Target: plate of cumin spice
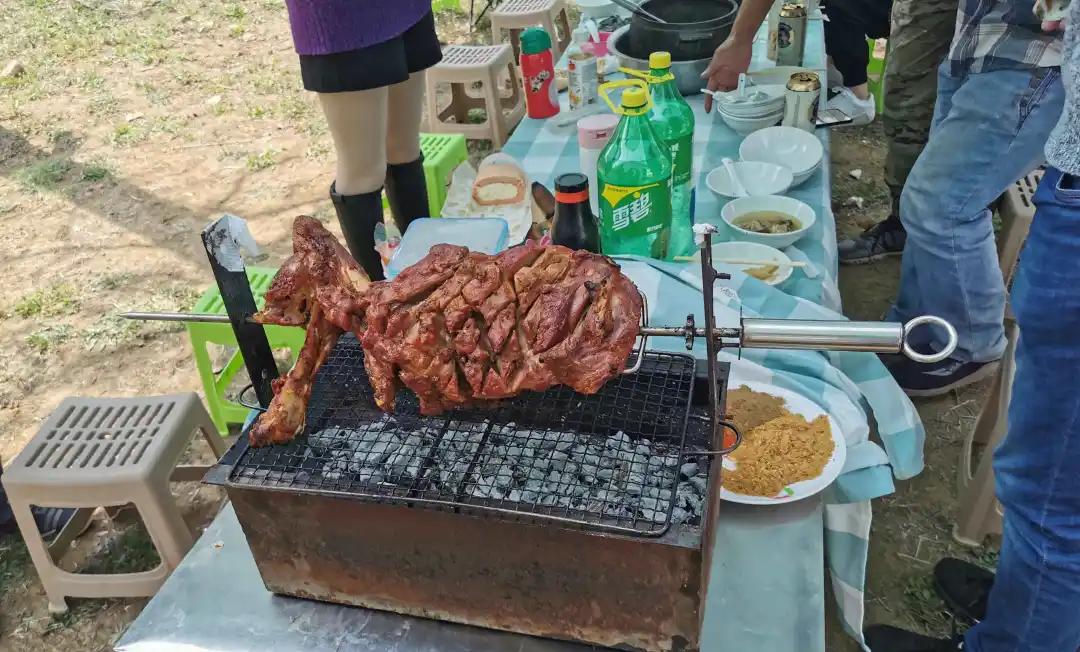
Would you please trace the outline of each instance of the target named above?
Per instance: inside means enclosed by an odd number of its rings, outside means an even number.
[[[743,435],[742,444],[723,460],[721,497],[728,501],[747,504],[776,504],[796,501],[818,493],[834,481],[842,469],[846,455],[846,442],[835,421],[814,402],[789,390],[759,382],[741,381],[727,396],[727,413]]]

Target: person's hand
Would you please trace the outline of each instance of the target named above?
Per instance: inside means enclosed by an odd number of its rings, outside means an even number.
[[[711,91],[719,90],[728,91],[737,87],[739,74],[747,72],[751,61],[752,53],[752,42],[744,42],[728,38],[715,51],[711,61],[701,77],[707,81],[706,87]],[[710,113],[713,103],[713,98],[712,94],[706,94],[705,101],[705,111]]]
[[[1068,1],[1063,2],[1060,0],[1036,0],[1033,8],[1033,12],[1036,16],[1041,18],[1051,13],[1056,13],[1061,16],[1066,12],[1061,9],[1067,9],[1069,4]],[[1042,31],[1049,33],[1064,32],[1066,20],[1063,18],[1054,20],[1042,20],[1041,25]],[[1057,10],[1055,12],[1055,4],[1058,4]]]

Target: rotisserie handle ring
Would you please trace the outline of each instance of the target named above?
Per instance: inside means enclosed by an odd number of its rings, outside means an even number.
[[[949,357],[956,349],[958,342],[958,334],[955,328],[947,321],[939,317],[931,315],[924,315],[912,319],[903,325],[903,339],[902,352],[909,358],[917,362],[926,363],[936,363]],[[948,336],[948,340],[945,346],[939,351],[932,354],[923,354],[918,352],[911,346],[910,337],[911,331],[919,325],[937,325],[945,330]]]

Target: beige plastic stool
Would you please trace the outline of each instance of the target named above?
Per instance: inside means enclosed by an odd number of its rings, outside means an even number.
[[[50,611],[61,614],[67,610],[66,597],[119,597],[152,596],[193,545],[193,534],[184,521],[169,488],[170,481],[197,480],[207,471],[207,466],[176,466],[198,428],[217,458],[224,454],[224,443],[196,394],[189,393],[165,396],[125,399],[68,398],[48,417],[37,434],[4,471],[2,482],[24,539],[48,597]],[[75,534],[85,526],[94,508],[134,503],[161,558],[161,565],[149,571],[126,574],[75,574],[63,570],[55,564]],[[50,547],[41,539],[30,509],[31,505],[80,508],[77,515]]]
[[[443,61],[427,71],[426,92],[428,131],[436,133],[460,133],[471,139],[491,139],[494,149],[500,149],[509,137],[510,132],[525,115],[524,95],[514,63],[510,46],[503,44],[488,46],[450,46],[443,51]],[[452,102],[441,112],[438,108],[437,89],[439,83],[449,83]],[[486,111],[486,120],[479,124],[469,124],[468,111],[480,107]],[[479,82],[482,86],[479,98],[471,97],[467,91],[468,86]],[[499,79],[505,75],[509,75],[510,87],[508,95]],[[448,121],[452,116],[456,122]]]
[[[954,538],[964,545],[981,546],[986,536],[992,534],[1000,535],[1002,531],[1002,509],[995,496],[993,465],[993,452],[1006,435],[1008,428],[1007,416],[1015,372],[1015,349],[1020,329],[1010,315],[1005,324],[1007,345],[1000,367],[995,377],[985,404],[977,418],[975,425],[962,446],[958,477],[959,495],[957,518],[953,531]],[[977,466],[973,467],[973,449],[975,442],[984,446]]]
[[[957,542],[979,547],[987,535],[1002,533],[1002,509],[996,498],[992,465],[993,451],[1005,436],[1008,428],[1007,416],[1015,370],[1015,349],[1018,336],[1018,327],[1011,312],[1011,306],[1007,306],[1005,325],[1007,347],[986,401],[962,448],[958,474],[959,502],[953,534]],[[1006,287],[1010,286],[1023,245],[1028,235],[1035,213],[1033,198],[1037,186],[1043,175],[1043,170],[1036,170],[1017,180],[999,200],[997,210],[1002,223],[1002,231],[998,239],[999,264]],[[975,443],[983,444],[984,449],[978,465],[973,470],[972,451]]]
[[[493,43],[503,43],[503,32],[509,32],[511,45],[513,49],[515,62],[520,60],[519,34],[523,29],[535,26],[541,26],[551,36],[553,60],[557,62],[570,43],[571,31],[565,1],[561,0],[506,0],[491,12],[491,24]],[[562,36],[556,28],[561,28]]]
[[[1002,223],[1002,230],[998,240],[999,262],[1006,287],[1010,286],[1012,278],[1023,244],[1026,240],[1035,212],[1033,197],[1037,186],[1043,175],[1043,170],[1036,170],[1017,180],[999,200],[998,213]]]

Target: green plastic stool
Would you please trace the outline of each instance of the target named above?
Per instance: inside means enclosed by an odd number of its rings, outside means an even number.
[[[466,138],[460,134],[420,134],[420,140],[429,204],[430,217],[440,217],[454,169],[468,158]],[[388,208],[388,201],[384,194],[383,199],[383,209]]]
[[[885,81],[885,69],[888,56],[888,42],[886,45],[883,56],[878,57],[876,45],[876,39],[867,39],[869,52],[869,62],[867,70],[868,80],[868,88],[870,92],[875,99],[875,106],[877,114],[880,115],[883,111],[883,106]]]
[[[250,412],[249,408],[227,398],[226,393],[236,375],[244,369],[244,362],[239,350],[233,353],[222,370],[215,372],[210,357],[209,344],[237,347],[236,337],[230,324],[195,322],[185,322],[192,346],[196,364],[202,383],[211,418],[222,437],[228,434],[230,424],[243,424]],[[271,349],[290,349],[294,363],[305,340],[305,331],[302,327],[264,326]],[[277,271],[273,268],[248,267],[246,271],[257,305],[261,307],[264,301],[264,295]],[[217,286],[206,289],[192,310],[196,313],[227,314]]]

